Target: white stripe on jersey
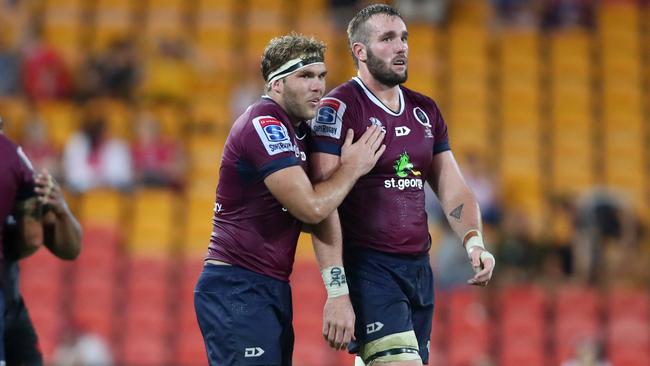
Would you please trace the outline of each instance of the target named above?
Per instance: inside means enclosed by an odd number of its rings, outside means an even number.
[[[27,167],[33,172],[34,170],[32,163],[23,151],[21,147],[19,146],[17,149],[17,153],[20,158]]]
[[[384,111],[393,116],[400,116],[403,112],[405,108],[405,104],[402,89],[398,87],[399,93],[400,109],[398,113],[393,112],[380,101],[365,85],[358,77],[351,78],[361,86],[365,93],[368,98],[375,104],[384,110]]]

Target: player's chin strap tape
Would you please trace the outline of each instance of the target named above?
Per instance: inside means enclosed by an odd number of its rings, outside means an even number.
[[[368,365],[375,360],[381,357],[402,354],[406,353],[413,354],[419,354],[419,350],[412,348],[402,347],[400,348],[394,348],[376,353],[369,357],[363,360],[366,365]]]
[[[270,73],[268,77],[269,79],[267,83],[269,85],[275,81],[285,77],[303,68],[312,64],[319,63],[323,63],[324,60],[318,56],[310,56],[312,57],[297,58],[290,60],[281,66],[276,70]]]

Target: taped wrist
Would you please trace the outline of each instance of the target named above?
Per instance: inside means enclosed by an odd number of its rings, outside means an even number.
[[[481,232],[477,230],[469,230],[464,236],[466,239],[469,235],[473,234],[474,235],[464,241],[468,257],[474,248],[478,247],[485,250],[483,239]]]
[[[332,266],[321,270],[322,276],[326,290],[327,290],[328,298],[333,298],[348,294],[349,291],[343,266]]]

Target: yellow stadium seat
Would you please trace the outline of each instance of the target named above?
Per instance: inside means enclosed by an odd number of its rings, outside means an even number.
[[[154,42],[159,38],[173,35],[177,36],[181,34],[187,34],[187,30],[184,23],[184,16],[187,12],[188,2],[180,0],[158,0],[150,3],[147,9],[147,18],[146,35],[148,40]]]
[[[189,198],[186,204],[185,217],[186,217],[183,237],[182,242],[183,249],[187,256],[191,256],[195,257],[204,254],[207,250],[210,240],[210,234],[212,231],[212,220],[214,212],[214,193],[211,198]]]
[[[134,255],[151,254],[154,256],[161,255],[167,255],[171,249],[172,245],[178,240],[179,230],[180,226],[176,222],[181,218],[177,214],[177,200],[176,193],[170,190],[160,189],[140,189],[133,194],[132,201],[131,217],[130,221],[131,225],[128,248]]]
[[[84,34],[82,24],[82,19],[84,8],[84,4],[79,0],[57,0],[57,1],[47,1],[43,22],[43,27],[44,37],[47,42],[61,52],[67,63],[71,65],[76,65],[80,60],[82,39],[81,38]]]
[[[56,149],[61,150],[65,145],[68,140],[76,131],[79,125],[78,116],[74,106],[68,102],[63,102],[54,101],[50,102],[40,102],[37,107],[44,119],[47,129],[50,141],[53,143]]]
[[[0,117],[2,117],[4,121],[4,131],[10,138],[18,140],[21,138],[22,134],[23,123],[24,123],[28,113],[24,100],[20,98],[0,98]]]
[[[124,217],[126,203],[126,199],[121,192],[108,189],[96,189],[85,192],[80,199],[80,219],[83,225],[90,225],[113,228],[122,227],[125,222]]]
[[[134,2],[127,0],[97,0],[94,7],[95,23],[95,38],[93,43],[95,50],[105,50],[110,43],[117,39],[128,37],[132,34],[137,7],[143,3]]]

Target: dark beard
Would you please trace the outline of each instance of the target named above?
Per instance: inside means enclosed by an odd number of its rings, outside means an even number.
[[[390,70],[390,66],[386,64],[380,59],[376,57],[368,47],[367,52],[367,59],[366,64],[371,75],[378,81],[382,84],[391,87],[401,84],[407,81],[408,75],[408,68],[406,68],[403,76]]]

